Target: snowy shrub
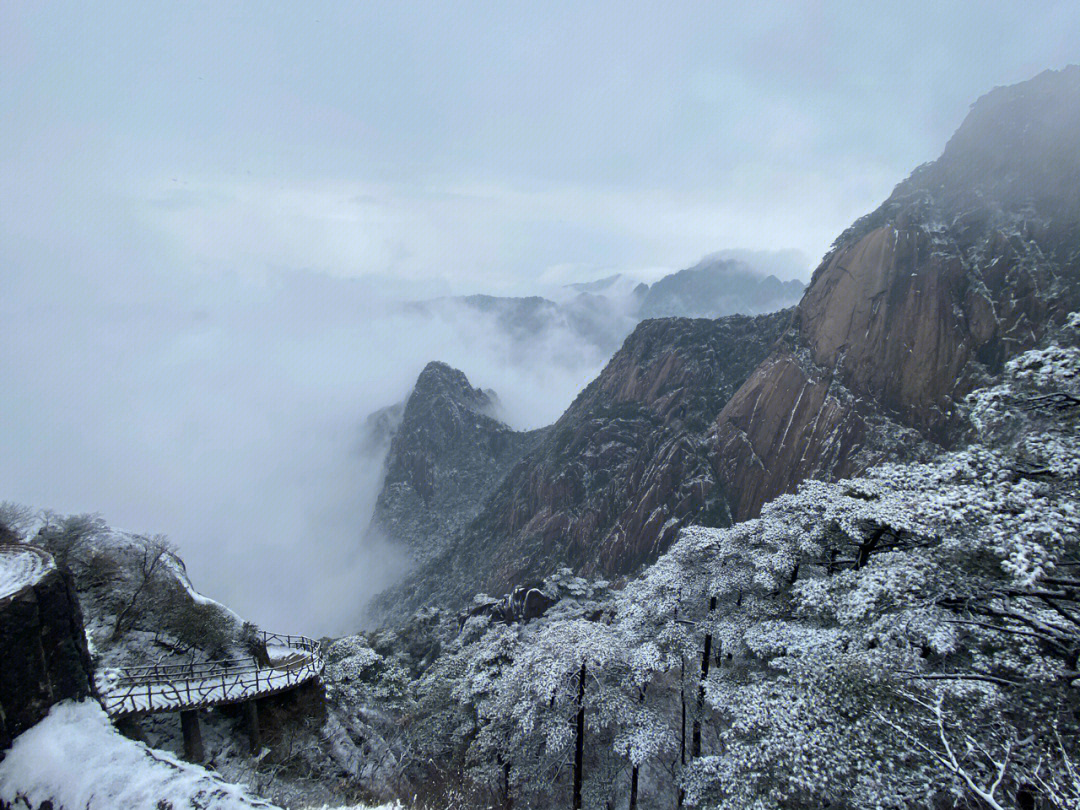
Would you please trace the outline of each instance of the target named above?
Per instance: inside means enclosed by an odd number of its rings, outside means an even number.
[[[5,535],[16,541],[24,539],[28,531],[36,522],[37,518],[33,510],[26,506],[12,502],[6,501],[0,503],[0,542],[2,542]]]

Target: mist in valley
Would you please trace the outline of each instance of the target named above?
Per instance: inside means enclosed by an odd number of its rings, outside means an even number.
[[[1003,46],[985,48],[947,83],[930,82],[941,64],[956,63],[953,30],[968,23],[968,13],[936,7],[919,12],[920,50],[887,55],[864,32],[863,10],[825,19],[811,9],[672,15],[662,8],[491,9],[465,15],[450,7],[418,14],[379,3],[296,15],[190,7],[16,6],[0,9],[0,98],[15,114],[0,119],[0,366],[1,498],[63,513],[92,512],[127,530],[170,535],[200,589],[270,629],[318,634],[349,630],[366,598],[399,575],[404,563],[388,546],[361,542],[381,475],[379,451],[364,453],[363,421],[370,412],[403,400],[424,363],[442,359],[500,396],[504,419],[518,429],[552,422],[603,365],[635,321],[621,305],[604,315],[599,336],[556,318],[537,334],[453,299],[471,294],[572,297],[565,285],[614,276],[651,282],[721,249],[797,250],[770,258],[769,273],[803,280],[842,228],[881,201],[914,164],[933,158],[979,92],[1032,74],[1031,42],[1048,64],[1073,51],[1045,33],[1071,28],[1052,15],[1027,28],[1023,9],[999,9]],[[830,82],[849,73],[867,78],[837,91]],[[821,41],[852,44],[819,52]],[[885,30],[907,19],[896,11]]]
[[[464,370],[474,384],[498,392],[504,421],[519,429],[551,423],[608,358],[604,352],[556,323],[534,338],[512,340],[495,318],[447,300],[433,313],[420,311],[374,285],[303,272],[280,272],[253,279],[203,279],[181,298],[151,304],[124,302],[121,290],[92,302],[79,297],[5,301],[2,376],[18,392],[0,405],[8,441],[0,465],[0,478],[6,498],[62,512],[99,512],[112,524],[134,531],[170,535],[198,588],[266,627],[289,632],[332,633],[354,628],[363,602],[403,572],[406,563],[392,545],[364,534],[381,480],[386,445],[363,434],[367,414],[405,399],[419,370],[435,358]]]

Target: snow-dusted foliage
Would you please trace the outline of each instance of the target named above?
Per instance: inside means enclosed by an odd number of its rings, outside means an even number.
[[[85,620],[87,639],[101,675],[108,668],[154,663],[178,663],[243,657],[243,620],[232,611],[195,590],[180,559],[164,536],[148,536],[111,529],[98,515],[44,515],[39,531],[28,541],[51,552],[60,564],[71,571]]]
[[[1064,326],[1059,344],[1025,353],[1008,364],[999,385],[971,396],[973,444],[928,463],[883,465],[858,478],[831,483],[812,481],[766,506],[759,518],[725,529],[689,528],[663,557],[619,591],[560,572],[545,588],[561,600],[540,620],[509,626],[479,615],[468,620],[419,671],[412,727],[405,736],[417,763],[435,760],[447,795],[529,806],[572,806],[578,778],[584,807],[691,805],[722,808],[871,807],[1080,806],[1080,785],[1073,765],[1080,731],[1080,507],[1080,353],[1073,345],[1080,317]]]
[[[670,669],[674,655],[685,656],[688,641],[711,636],[715,666],[705,687],[710,724],[719,729],[713,747],[688,765],[683,776],[688,802],[729,808],[806,806],[897,807],[966,799],[1004,808],[1041,791],[1077,800],[1070,762],[1077,739],[1077,657],[1080,652],[1080,510],[1078,506],[1077,384],[1080,356],[1073,349],[1055,347],[1025,353],[1008,365],[1003,384],[972,399],[982,442],[928,464],[881,466],[862,478],[829,484],[813,481],[764,508],[761,518],[724,530],[690,529],[658,564],[624,591],[620,619],[653,670]],[[708,597],[717,599],[714,611],[702,616]]]

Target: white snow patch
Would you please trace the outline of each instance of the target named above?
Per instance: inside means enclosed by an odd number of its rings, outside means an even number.
[[[10,596],[39,580],[47,572],[55,568],[55,562],[46,554],[29,545],[0,545],[0,599]]]
[[[121,736],[110,724],[104,711],[95,701],[65,702],[55,705],[45,719],[18,737],[0,767],[0,801],[14,805],[18,797],[25,797],[34,808],[48,799],[57,807],[93,810],[142,810],[170,806],[177,810],[246,810],[253,807],[274,807],[250,795],[244,787],[227,783],[201,767],[183,762],[168,754]]]
[[[20,796],[34,808],[48,799],[57,808],[77,808],[81,810],[155,810],[167,806],[177,810],[248,810],[255,807],[273,810],[277,807],[253,796],[245,786],[226,782],[210,771],[120,735],[111,725],[98,703],[89,700],[80,702],[68,701],[55,705],[45,719],[15,739],[14,744],[0,766],[0,802],[14,806]],[[324,805],[317,810],[401,810],[399,805],[386,804],[374,809],[366,805],[332,807]]]

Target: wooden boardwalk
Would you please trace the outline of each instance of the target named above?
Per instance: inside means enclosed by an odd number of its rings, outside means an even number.
[[[319,676],[325,666],[319,643],[304,636],[261,633],[269,654],[269,663],[261,663],[254,658],[193,664],[141,666],[107,670],[96,680],[99,696],[107,713],[115,719],[129,715],[191,710],[247,701],[291,689]]]

